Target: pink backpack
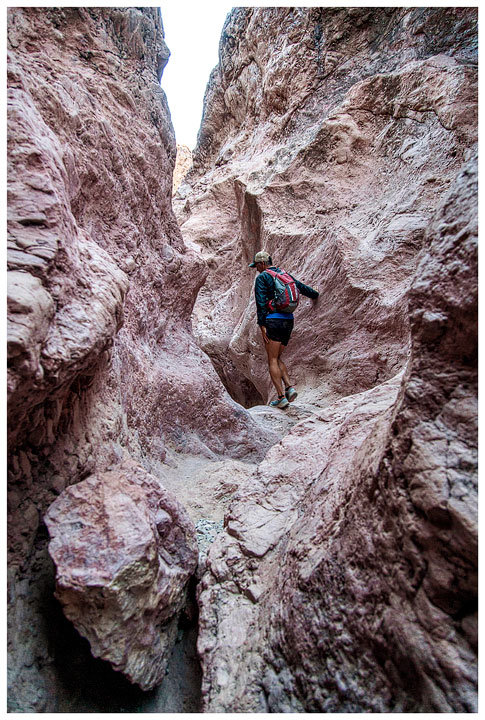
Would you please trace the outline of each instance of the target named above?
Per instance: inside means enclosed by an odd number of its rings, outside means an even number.
[[[299,302],[300,294],[294,279],[284,270],[278,273],[272,270],[266,269],[265,271],[273,277],[275,285],[275,297],[268,302],[268,308],[270,312],[283,312],[292,313],[297,307]]]

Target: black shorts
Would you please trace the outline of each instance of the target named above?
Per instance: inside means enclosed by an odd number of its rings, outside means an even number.
[[[290,338],[294,323],[293,319],[267,318],[266,321],[266,327],[267,337],[271,340],[281,342],[285,347],[288,343]]]

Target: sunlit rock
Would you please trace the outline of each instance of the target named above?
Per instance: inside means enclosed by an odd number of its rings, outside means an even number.
[[[182,144],[182,145],[177,144],[177,152],[175,165],[173,175],[173,193],[174,195],[183,180],[183,179],[192,166],[192,153],[188,146]]]
[[[320,291],[318,303],[301,301],[285,360],[299,393],[296,404],[312,412],[272,448],[249,481],[241,483],[225,517],[225,528],[211,548],[199,592],[204,709],[213,712],[476,712],[476,200],[477,82],[475,9],[459,8],[237,8],[223,26],[219,64],[210,77],[193,168],[180,187],[174,202],[184,238],[206,259],[210,270],[194,309],[194,330],[229,391],[250,404],[245,382],[266,400],[273,394],[253,301],[254,272],[246,266],[263,246],[277,263]]]

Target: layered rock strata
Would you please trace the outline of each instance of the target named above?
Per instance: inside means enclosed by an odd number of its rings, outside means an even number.
[[[92,476],[66,489],[50,507],[45,519],[51,538],[49,550],[56,566],[56,595],[64,608],[64,612],[81,634],[89,640],[93,656],[105,659],[143,689],[152,689],[163,680],[176,633],[178,616],[186,599],[187,584],[197,565],[198,554],[194,527],[185,511],[172,495],[163,489],[155,478],[131,461],[126,461],[114,470]]]
[[[9,562],[9,711],[56,712],[72,701],[52,646],[47,606],[54,585],[43,518],[51,502],[68,486],[62,502],[100,480],[119,478],[130,456],[152,490],[165,480],[180,487],[180,461],[199,456],[220,506],[211,519],[207,492],[192,502],[204,544],[220,530],[222,508],[227,508],[224,527],[201,566],[199,650],[203,667],[204,710],[217,712],[474,711],[476,707],[476,180],[474,160],[461,172],[476,146],[476,9],[467,8],[238,8],[227,18],[220,46],[220,64],[210,79],[193,170],[179,190],[176,203],[183,239],[170,207],[176,144],[159,78],[168,55],[159,14],[151,8],[13,8],[9,10]],[[263,246],[305,282],[318,285],[322,295],[316,307],[302,303],[287,357],[300,396],[285,424],[286,437],[263,457],[284,427],[260,407],[247,411],[228,396],[249,407],[266,400],[271,390],[255,318],[249,260]],[[153,516],[143,513],[144,541],[152,538],[153,563],[145,568],[157,585]],[[138,646],[122,667],[136,681]],[[114,540],[124,559],[136,557],[136,543],[125,547]],[[177,594],[194,562],[189,551]],[[107,505],[116,506],[125,493],[119,487]],[[195,489],[205,480],[188,476]]]
[[[179,451],[219,458],[220,453],[240,458],[261,458],[272,439],[259,431],[251,416],[225,393],[209,359],[199,350],[191,331],[191,309],[207,271],[203,259],[184,244],[170,205],[176,142],[164,94],[158,83],[168,57],[159,10],[150,8],[65,8],[10,8],[8,14],[8,381],[9,474],[8,497],[9,551],[9,707],[12,711],[55,712],[60,686],[56,664],[47,639],[48,627],[40,609],[53,583],[43,519],[46,509],[67,486],[117,467],[127,452],[146,470],[161,478],[165,463],[176,464]]]
[[[477,15],[474,8],[238,8],[226,20],[219,50],[220,61],[208,85],[194,166],[177,193],[175,207],[185,241],[207,261],[210,272],[194,306],[194,332],[232,395],[248,407],[273,393],[255,317],[252,272],[246,267],[255,252],[265,246],[278,264],[321,291],[317,305],[301,304],[285,359],[302,401],[314,414],[298,423],[240,487],[226,514],[225,529],[212,546],[199,590],[204,709],[211,712],[468,712],[476,710],[476,269]]]

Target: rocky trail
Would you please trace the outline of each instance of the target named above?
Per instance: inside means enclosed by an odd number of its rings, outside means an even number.
[[[174,646],[169,659],[165,677],[158,687],[148,692],[143,692],[112,670],[108,663],[92,658],[88,643],[77,634],[65,619],[57,602],[49,602],[50,621],[61,628],[54,640],[54,662],[63,670],[65,686],[58,712],[172,712],[176,713],[199,712],[201,705],[201,670],[196,648],[198,629],[197,619],[198,611],[193,586],[188,603],[181,616]],[[224,516],[237,489],[254,474],[259,463],[198,457],[172,452],[170,464],[164,464],[161,473],[164,488],[170,491],[187,510],[195,526],[199,555],[198,578],[202,576],[210,546],[223,530]],[[277,443],[301,420],[309,417],[316,408],[298,403],[298,398],[287,410],[283,411],[265,406],[255,406],[249,409],[263,429],[275,433]]]
[[[198,578],[202,576],[211,544],[223,530],[224,516],[234,495],[242,483],[249,482],[259,463],[237,461],[230,459],[215,460],[173,454],[174,467],[164,466],[163,483],[187,510],[196,528],[199,557]],[[194,596],[189,606],[190,619],[184,614],[174,650],[167,668],[167,675],[160,687],[150,693],[150,699],[135,694],[136,700],[130,704],[139,712],[200,712],[200,690],[201,672],[196,648],[197,634],[197,610]],[[254,406],[249,410],[263,429],[277,434],[277,443],[301,420],[310,417],[316,408],[298,403],[298,398],[289,408],[283,411],[265,406]]]
[[[385,8],[232,8],[221,32],[218,63],[208,80],[197,147],[178,149],[162,80],[171,45],[158,8],[8,8],[8,175],[7,302],[8,402],[8,708],[10,712],[395,713],[477,712],[478,629],[477,475],[478,235],[477,9],[473,7]],[[299,398],[284,411],[267,406],[274,393],[256,319],[252,259],[264,248],[278,265],[321,292],[317,303],[302,297],[285,359]]]
[[[229,459],[216,460],[177,454],[172,455],[173,467],[163,465],[163,484],[187,510],[195,526],[199,551],[199,565],[196,576],[201,578],[206,564],[208,551],[218,535],[223,532],[224,516],[234,495],[242,483],[249,482],[259,463]],[[197,635],[197,610],[194,596],[189,607],[190,620],[184,615],[175,647],[167,668],[167,675],[161,686],[151,693],[150,700],[138,696],[132,708],[139,712],[199,712],[201,705],[200,689],[201,673],[196,647]],[[278,443],[300,420],[310,417],[318,408],[298,403],[298,399],[285,411],[263,406],[253,406],[249,411],[263,430],[276,435]]]
[[[225,460],[216,460],[177,453],[171,456],[175,465],[171,467],[164,464],[163,471],[163,483],[186,508],[194,523],[203,527],[203,521],[220,525],[230,502],[238,487],[252,475],[258,466],[258,461],[240,461],[229,458]],[[261,432],[273,436],[276,444],[301,420],[310,417],[317,408],[299,403],[298,399],[284,411],[266,406],[254,406],[248,411],[256,421],[255,433],[260,428]]]

